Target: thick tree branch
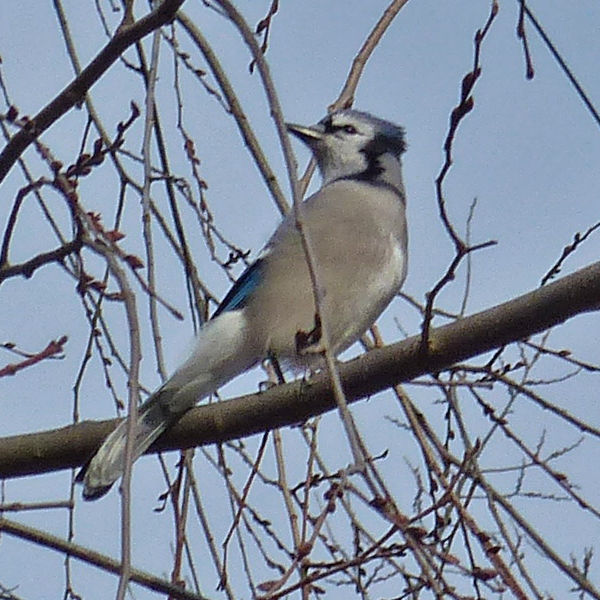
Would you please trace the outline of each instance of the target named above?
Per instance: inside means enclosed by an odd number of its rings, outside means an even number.
[[[578,314],[600,308],[600,261],[558,281],[487,310],[430,331],[428,355],[422,354],[419,335],[383,348],[376,349],[354,360],[341,364],[339,369],[347,401],[356,401],[396,384],[424,374],[437,372],[464,360],[543,331]],[[153,445],[150,451],[180,449],[243,437],[259,432],[300,422],[309,417],[334,409],[335,405],[327,375],[322,373],[308,381],[298,381],[263,392],[192,409]],[[98,422],[87,422],[49,431],[0,439],[0,479],[52,471],[79,466],[87,459],[116,424],[115,420]]]
[[[114,36],[83,71],[24,127],[12,137],[0,154],[0,182],[3,180],[14,164],[33,141],[68,111],[76,105],[84,100],[86,94],[92,86],[118,59],[122,52],[151,32],[172,20],[185,0],[164,0],[154,10],[144,17],[131,24],[123,23],[119,28]]]

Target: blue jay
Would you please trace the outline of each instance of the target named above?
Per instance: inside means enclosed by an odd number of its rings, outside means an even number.
[[[404,131],[401,127],[356,110],[340,110],[328,115],[313,127],[287,123],[287,129],[309,147],[316,159],[322,178],[322,187],[301,205],[304,226],[309,235],[322,294],[321,319],[327,325],[332,351],[336,356],[356,341],[374,322],[398,292],[405,278],[407,265],[407,229],[405,213],[405,194],[401,171],[401,156],[405,149]],[[192,354],[175,372],[139,409],[134,445],[134,458],[139,457],[157,437],[200,400],[234,377],[254,366],[266,357],[274,357],[285,366],[299,368],[315,365],[321,348],[313,292],[305,255],[293,216],[289,216],[282,221],[256,261],[241,275],[211,318],[201,329]],[[112,432],[79,475],[84,484],[83,498],[94,499],[103,496],[123,472],[127,424],[124,420]]]

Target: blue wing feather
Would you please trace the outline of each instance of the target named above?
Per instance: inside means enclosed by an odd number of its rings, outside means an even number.
[[[246,269],[233,285],[213,315],[213,318],[224,312],[240,309],[244,307],[252,293],[261,282],[264,268],[264,259],[258,259]]]

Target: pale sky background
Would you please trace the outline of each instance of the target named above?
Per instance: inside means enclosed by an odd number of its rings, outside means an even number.
[[[576,232],[583,232],[600,218],[600,130],[532,27],[526,26],[536,78],[526,81],[522,46],[515,33],[519,2],[505,0],[481,51],[482,75],[474,90],[475,108],[461,124],[454,145],[454,165],[444,184],[449,215],[463,235],[470,204],[478,199],[471,232],[473,243],[496,239],[498,244],[473,255],[473,281],[467,315],[534,289]],[[454,252],[437,214],[434,181],[443,162],[442,148],[451,110],[458,102],[461,79],[472,67],[474,33],[488,19],[488,1],[411,0],[401,11],[370,60],[357,90],[355,107],[404,125],[409,145],[403,167],[408,196],[410,259],[405,291],[420,301],[445,270]],[[87,337],[86,320],[71,281],[52,266],[38,270],[30,281],[15,278],[4,283],[0,297],[0,340],[34,352],[62,335],[69,335],[65,360],[44,362],[11,378],[0,379],[0,437],[68,425],[72,411],[72,390]],[[355,54],[388,2],[377,0],[286,1],[274,18],[267,56],[287,121],[310,124],[320,119],[339,92]],[[185,127],[194,140],[215,221],[231,240],[256,254],[280,217],[240,140],[236,125],[225,117],[219,104],[185,76]],[[27,0],[0,5],[0,67],[12,101],[22,114],[35,114],[69,82],[73,75],[51,2]],[[216,49],[288,197],[282,157],[257,74],[248,73],[249,56],[232,25],[196,0],[188,0],[183,7]],[[530,0],[529,5],[595,104],[600,106],[600,5],[594,1]],[[172,525],[171,515],[152,512],[164,484],[155,458],[145,458],[134,470],[134,566],[166,577],[171,566],[167,543]],[[16,596],[29,599],[61,597],[64,589],[63,556],[5,536],[0,541],[0,584],[18,587]],[[568,504],[531,502],[518,505],[539,527],[552,523],[550,540],[564,557],[598,543],[600,523],[579,519],[580,511]],[[119,497],[115,489],[105,500],[76,506],[76,541],[117,557],[119,552]],[[124,76],[123,65],[114,65],[90,94],[106,125],[128,118],[130,100],[143,107],[144,93],[139,77]],[[86,65],[106,41],[92,1],[64,0],[81,64]],[[579,358],[598,364],[599,316],[589,313],[552,333],[551,346],[572,349]],[[584,373],[575,380],[549,388],[548,397],[598,425],[598,379]],[[11,258],[17,261],[57,245],[31,198],[23,211]],[[65,498],[68,494],[69,472],[8,481],[4,489],[6,502]],[[600,496],[600,483],[593,443],[584,443],[559,466],[593,503]],[[74,109],[41,138],[66,165],[78,154],[85,113]],[[87,371],[82,394],[81,419],[114,417],[114,405],[97,365]],[[556,429],[556,420],[525,404],[518,426],[534,440],[547,428],[550,448],[572,445],[581,436],[577,431]],[[88,600],[113,597],[118,579],[101,571],[73,562],[75,589]],[[160,311],[167,363],[172,370],[193,338],[189,313],[182,324]],[[81,197],[87,208],[101,212],[107,225],[112,221],[118,190],[112,177],[99,187],[97,177],[81,183]],[[163,46],[157,92],[166,131],[173,135],[173,148],[181,145],[174,131],[172,54]],[[394,403],[381,397],[357,404],[353,409],[374,449],[386,447],[386,436],[401,435],[396,428],[370,428],[375,404],[382,415]],[[386,342],[403,338],[395,319],[410,335],[418,332],[420,317],[405,301],[396,300],[381,319]],[[158,250],[159,290],[184,313],[187,307],[180,275],[171,273]],[[199,271],[219,297],[229,285],[221,270],[211,262],[202,242],[191,241]],[[64,537],[66,530],[66,511],[6,515]],[[564,265],[563,275],[598,260],[600,234],[592,235]],[[3,229],[16,192],[24,183],[16,166],[0,187],[0,221]],[[464,288],[464,267],[456,281],[439,297],[441,307],[458,311]],[[150,339],[146,331],[142,382],[151,389],[159,383]],[[269,0],[243,0],[236,3],[253,27],[267,13]],[[224,397],[255,391],[260,374],[241,377],[223,390]],[[139,231],[139,201],[131,194],[122,230]],[[394,485],[409,511],[414,482],[406,469]],[[567,598],[568,583],[549,570],[546,587],[558,598]],[[200,567],[208,597],[219,598],[212,566]],[[211,469],[200,459],[196,466],[209,506]],[[127,133],[130,147],[140,148],[143,124],[141,118]],[[429,389],[413,392],[431,410],[436,399]],[[347,448],[332,416],[332,447]],[[141,255],[139,238],[132,234],[121,245]],[[179,31],[179,38],[197,66],[204,64]],[[308,151],[293,142],[301,170],[306,163]],[[27,154],[38,175],[47,174],[30,149]],[[126,398],[125,380],[113,371],[121,398]],[[134,586],[135,599],[159,597]],[[172,164],[173,172],[189,172],[182,153],[180,165]],[[117,324],[120,305],[105,309]],[[0,367],[15,358],[0,351]],[[109,1],[97,0],[111,19]],[[396,445],[398,462],[403,464],[403,450]],[[67,219],[59,199],[55,210]],[[506,450],[498,444],[498,464]],[[405,455],[415,452],[412,439]],[[172,467],[177,456],[166,457]]]

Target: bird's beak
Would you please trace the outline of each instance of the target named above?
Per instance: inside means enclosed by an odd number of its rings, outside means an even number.
[[[318,125],[310,126],[306,126],[290,123],[286,123],[287,130],[309,146],[313,146],[321,140],[324,132],[322,126]]]

